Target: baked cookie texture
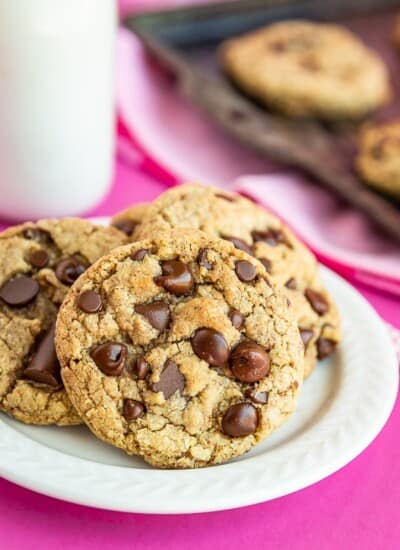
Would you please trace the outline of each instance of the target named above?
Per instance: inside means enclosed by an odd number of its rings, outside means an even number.
[[[57,324],[57,351],[62,366],[61,374],[73,404],[95,435],[131,454],[141,455],[148,463],[161,468],[188,468],[220,463],[246,452],[262,440],[291,415],[295,408],[298,393],[303,377],[303,348],[294,319],[285,297],[273,289],[268,275],[260,262],[221,239],[215,239],[199,231],[187,229],[161,233],[156,237],[121,247],[101,259],[86,271],[74,285],[60,309]]]
[[[371,124],[363,128],[360,133],[359,142],[359,151],[355,163],[357,172],[368,186],[400,200],[400,120],[395,120],[388,123],[376,125]]]
[[[24,423],[70,425],[82,423],[63,387],[59,371],[59,366],[55,353],[54,339],[55,323],[58,309],[74,280],[93,262],[113,248],[125,243],[127,237],[115,229],[99,227],[80,219],[66,219],[58,221],[51,220],[28,223],[11,228],[0,234],[0,409]]]
[[[115,215],[111,220],[110,224],[114,227],[126,234],[128,237],[132,237],[138,224],[141,222],[147,211],[148,207],[148,203],[139,203],[134,205],[129,208],[122,211]]]
[[[168,190],[148,206],[141,224],[137,225],[132,238],[141,239],[151,236],[156,236],[167,230],[186,227],[197,229],[232,242],[236,247],[258,258],[269,273],[274,284],[283,289],[285,294],[292,304],[305,347],[305,376],[309,375],[315,367],[318,358],[323,359],[334,351],[341,337],[340,320],[337,308],[331,297],[324,287],[319,274],[317,261],[312,253],[294,236],[292,232],[273,215],[244,197],[212,187],[207,187],[197,184],[186,184]]]
[[[328,120],[343,119],[357,119],[386,103],[391,96],[388,70],[379,56],[350,31],[339,25],[315,23],[301,20],[276,23],[225,42],[221,45],[220,57],[224,70],[243,91],[271,108],[293,117],[317,117]]]

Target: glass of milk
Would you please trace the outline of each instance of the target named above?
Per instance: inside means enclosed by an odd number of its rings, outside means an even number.
[[[0,217],[16,220],[80,214],[92,207],[104,196],[111,182],[113,159],[114,111],[114,53],[116,26],[116,6],[114,0],[0,0]]]

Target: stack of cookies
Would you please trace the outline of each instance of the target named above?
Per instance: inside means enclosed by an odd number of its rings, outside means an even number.
[[[69,425],[84,422],[97,437],[160,468],[189,468],[221,463],[248,451],[275,430],[294,412],[303,381],[313,370],[318,360],[333,353],[341,337],[338,310],[321,282],[315,258],[278,219],[245,198],[218,189],[189,184],[169,190],[151,204],[134,206],[114,217],[110,227],[98,227],[79,219],[28,223],[0,234],[0,322],[1,330],[0,409],[26,423]]]

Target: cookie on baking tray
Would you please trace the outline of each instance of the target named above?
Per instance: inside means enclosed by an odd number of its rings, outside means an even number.
[[[371,124],[364,127],[360,132],[359,145],[359,151],[355,163],[357,171],[366,185],[395,198],[400,199],[400,119],[383,124]]]
[[[67,396],[61,381],[54,343],[55,322],[59,306],[73,282],[87,267],[101,256],[126,241],[126,236],[113,228],[98,227],[86,221],[74,219],[40,221],[16,226],[0,233],[0,409],[25,423],[70,425],[82,422]]]
[[[293,117],[319,117],[327,120],[360,118],[384,104],[390,97],[390,86],[387,68],[376,52],[368,48],[360,39],[347,29],[338,25],[297,20],[279,22],[222,43],[220,52],[223,69],[243,91],[271,108]]]
[[[161,468],[188,468],[220,463],[246,452],[276,429],[295,409],[297,396],[303,377],[303,348],[296,324],[285,297],[274,289],[262,264],[230,243],[195,230],[185,229],[159,233],[154,237],[122,247],[104,257],[84,273],[71,290],[60,310],[57,325],[57,351],[62,366],[61,373],[72,402],[85,422],[98,437]]]

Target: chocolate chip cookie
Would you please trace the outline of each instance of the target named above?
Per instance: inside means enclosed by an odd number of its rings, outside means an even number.
[[[54,340],[55,322],[58,309],[71,285],[95,260],[115,247],[125,243],[126,237],[114,228],[97,227],[86,221],[75,219],[63,219],[28,223],[11,228],[0,234],[0,409],[26,423],[70,425],[82,422],[65,393],[60,376],[60,369],[55,351]]]
[[[383,61],[357,37],[348,30],[338,25],[301,21],[284,21],[227,41],[221,46],[221,61],[226,72],[243,91],[270,107],[293,117],[313,116],[328,120],[360,118],[385,103],[390,98],[390,88],[388,72]]]
[[[369,186],[377,190],[395,198],[400,199],[400,121],[396,120],[385,124],[375,125],[368,125],[360,132],[359,151],[356,161],[356,168],[363,181]]]
[[[92,431],[100,438],[161,468],[188,468],[220,463],[246,452],[278,427],[295,409],[297,395],[303,378],[303,348],[296,325],[285,297],[274,289],[261,263],[222,239],[215,239],[199,231],[187,229],[161,233],[156,237],[121,247],[103,258],[84,273],[71,290],[60,310],[57,325],[56,347],[62,367],[61,374],[73,404]]]
[[[142,220],[147,211],[148,207],[148,203],[138,203],[125,210],[120,212],[114,216],[111,220],[111,225],[124,233],[129,237],[133,235],[137,226]]]
[[[196,184],[187,184],[171,189],[163,194],[148,207],[141,224],[137,225],[133,238],[138,239],[158,234],[168,229],[180,227],[189,227],[202,230],[209,234],[232,242],[235,247],[255,256],[262,262],[275,284],[282,288],[292,304],[304,342],[306,356],[305,373],[307,377],[315,366],[317,358],[324,358],[334,351],[340,339],[340,322],[337,308],[321,281],[316,260],[312,253],[277,218],[244,197],[212,187],[207,187]]]

